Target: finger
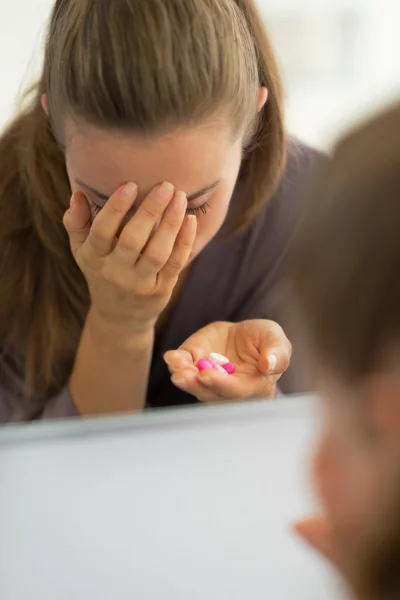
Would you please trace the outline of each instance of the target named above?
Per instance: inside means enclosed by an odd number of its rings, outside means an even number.
[[[164,356],[164,359],[171,373],[173,373],[180,370],[192,368],[197,370],[196,366],[193,361],[192,355],[188,352],[181,350],[168,351]]]
[[[279,328],[280,331],[276,340],[272,339],[270,335],[266,334],[262,337],[260,347],[260,355],[258,367],[261,372],[266,375],[278,376],[278,378],[284,373],[285,373],[289,366],[292,352],[292,348],[290,343],[283,331]]]
[[[188,215],[184,220],[178,235],[170,257],[161,272],[160,277],[165,281],[174,281],[188,263],[191,257],[194,242],[196,237],[197,227],[197,218],[193,215]]]
[[[191,347],[187,346],[185,342],[178,350],[186,353],[190,355],[192,360],[195,365],[197,365],[198,361],[202,359],[207,358],[210,353],[209,349],[208,352],[205,348],[199,347]]]
[[[116,237],[127,214],[132,207],[137,197],[138,189],[135,183],[129,183],[119,189],[112,195],[103,208],[94,220],[90,231],[89,240],[90,247],[97,255],[104,256],[110,253],[114,246]]]
[[[72,197],[69,210],[65,213],[63,221],[65,227],[68,233],[72,252],[74,256],[85,242],[89,235],[91,224],[91,214],[89,205],[85,196],[79,192],[75,192]]]
[[[115,249],[115,252],[121,262],[130,265],[135,265],[152,235],[158,222],[161,218],[174,195],[174,188],[171,183],[164,182],[159,186],[152,190],[141,204],[136,213],[125,226],[122,231]]]
[[[187,207],[187,198],[184,192],[177,191],[165,211],[156,232],[152,235],[137,264],[137,272],[139,276],[145,276],[149,274],[159,273],[169,259],[184,221]]]
[[[274,383],[269,381],[264,376],[253,376],[247,377],[241,374],[228,375],[224,370],[214,369],[205,371],[198,374],[198,379],[208,390],[217,395],[224,398],[234,400],[240,400],[254,398],[274,398],[276,394],[276,387]]]
[[[183,391],[190,394],[203,402],[216,402],[221,401],[224,399],[211,390],[208,389],[201,384],[198,380],[198,371],[193,372],[193,371],[187,369],[172,375],[171,380],[174,385]]]
[[[334,560],[332,528],[328,519],[324,516],[315,516],[295,523],[293,526],[294,531],[310,546],[330,561]]]

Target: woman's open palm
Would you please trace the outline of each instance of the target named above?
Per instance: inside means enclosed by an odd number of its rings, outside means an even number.
[[[172,382],[179,388],[206,402],[265,397],[273,398],[276,393],[276,383],[289,366],[291,353],[291,345],[280,326],[269,320],[250,320],[238,323],[216,322],[204,327],[186,340],[179,349],[167,352],[164,358],[170,370]],[[196,364],[201,359],[207,359],[213,351],[227,357],[235,365],[235,374],[229,375],[222,369],[217,368],[199,372]]]

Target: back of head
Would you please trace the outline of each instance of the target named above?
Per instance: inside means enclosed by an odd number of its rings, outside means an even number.
[[[400,456],[399,433],[400,416],[399,389],[400,311],[400,105],[378,116],[339,143],[330,162],[326,164],[310,190],[293,244],[289,265],[289,287],[292,294],[291,306],[303,335],[304,349],[313,360],[319,391],[323,394],[324,418],[314,457],[314,478],[328,521],[332,544],[331,553],[358,598],[398,598],[400,593]]]
[[[0,140],[0,279],[8,294],[0,299],[0,345],[14,355],[19,353],[29,390],[44,397],[61,386],[69,373],[89,301],[86,285],[71,255],[61,217],[68,206],[70,194],[63,151],[66,118],[112,131],[152,137],[200,122],[218,111],[225,111],[231,120],[233,134],[243,134],[247,143],[241,173],[247,191],[239,222],[230,228],[238,230],[248,224],[278,184],[285,164],[285,137],[282,112],[282,90],[274,57],[254,0],[57,0],[51,16],[47,39],[43,76],[26,111],[13,122]],[[260,85],[268,87],[269,99],[261,114],[256,114]],[[40,99],[45,92],[48,104],[48,119],[42,110]]]
[[[388,350],[400,350],[400,140],[400,105],[381,115],[346,138],[336,147],[332,160],[325,165],[311,190],[293,247],[290,265],[290,282],[299,321],[304,324],[305,333],[327,372],[350,384],[368,375],[377,368]]]

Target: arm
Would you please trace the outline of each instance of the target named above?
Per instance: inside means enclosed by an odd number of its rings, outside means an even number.
[[[0,388],[0,424],[39,419],[60,419],[68,417],[101,415],[140,411],[146,403],[146,394],[153,347],[153,331],[128,338],[119,332],[111,330],[91,313],[86,322],[76,357],[75,365],[68,385],[58,394],[49,399],[44,408],[38,412],[37,402],[29,401],[24,392],[22,380],[2,364],[3,375],[7,374],[8,386]]]
[[[153,333],[143,334],[135,338],[126,339],[123,335],[114,333],[90,316],[86,323],[78,350],[75,364],[69,384],[58,394],[49,399],[44,408],[38,412],[37,403],[29,401],[23,391],[23,382],[14,374],[9,381],[12,385],[0,388],[0,424],[41,419],[45,420],[84,416],[103,415],[138,411],[143,409],[146,399],[147,386],[153,346]]]
[[[112,331],[91,313],[88,317],[81,339],[69,384],[58,394],[49,399],[44,408],[38,412],[37,402],[28,399],[24,392],[23,381],[2,362],[1,368],[4,387],[0,388],[0,424],[38,419],[59,419],[68,417],[101,415],[139,411],[145,406],[148,379],[153,347],[153,331],[127,338],[121,332]]]
[[[70,239],[72,252],[87,281],[90,293],[91,307],[81,338],[70,382],[70,390],[76,407],[81,414],[92,415],[141,410],[145,404],[154,339],[154,329],[158,318],[168,303],[179,276],[189,259],[196,233],[196,218],[186,215],[187,201],[185,194],[175,190],[171,184],[165,183],[151,191],[131,218],[127,216],[137,198],[137,186],[128,183],[115,193],[92,222],[88,202],[82,194],[75,194],[64,220]]]
[[[87,416],[139,410],[144,407],[154,340],[154,328],[158,317],[167,305],[179,276],[189,259],[196,233],[196,218],[186,215],[187,201],[185,194],[176,190],[168,183],[152,190],[139,207],[134,216],[122,225],[137,196],[137,187],[129,183],[115,193],[92,222],[88,202],[82,194],[76,193],[63,220],[70,237],[71,250],[87,281],[90,293],[91,307],[83,330],[70,381],[69,390],[47,401],[43,412],[38,409],[45,403],[30,403],[25,400],[22,381],[7,387],[18,392],[0,396],[0,403],[4,404],[6,414],[2,421],[28,420],[35,418],[57,418],[79,414]]]
[[[113,330],[91,311],[88,317],[83,332],[70,382],[70,391],[78,412],[85,416],[104,414],[138,411],[143,409],[146,401],[147,387],[152,355],[154,336],[153,330],[146,331],[133,335],[126,336],[123,332]]]

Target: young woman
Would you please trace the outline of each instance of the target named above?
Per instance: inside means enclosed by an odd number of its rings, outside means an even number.
[[[399,365],[400,343],[400,139],[400,105],[377,117],[338,144],[332,162],[322,171],[308,197],[307,210],[293,248],[290,279],[293,304],[301,322],[309,350],[306,359],[314,363],[323,400],[324,422],[314,464],[314,474],[326,515],[297,524],[298,532],[337,565],[360,600],[384,600],[400,598],[400,374]]]
[[[291,348],[281,328],[279,304],[273,292],[291,229],[290,213],[300,184],[312,167],[316,154],[297,143],[286,140],[282,111],[282,92],[278,71],[261,19],[253,0],[57,0],[49,26],[43,75],[26,110],[12,122],[0,140],[0,269],[1,421],[108,413],[191,402],[276,395],[276,382],[288,367]],[[195,363],[213,350],[227,356],[236,364],[236,375],[228,376],[217,369],[198,373]],[[280,386],[285,391],[296,391],[302,386],[291,368]]]

